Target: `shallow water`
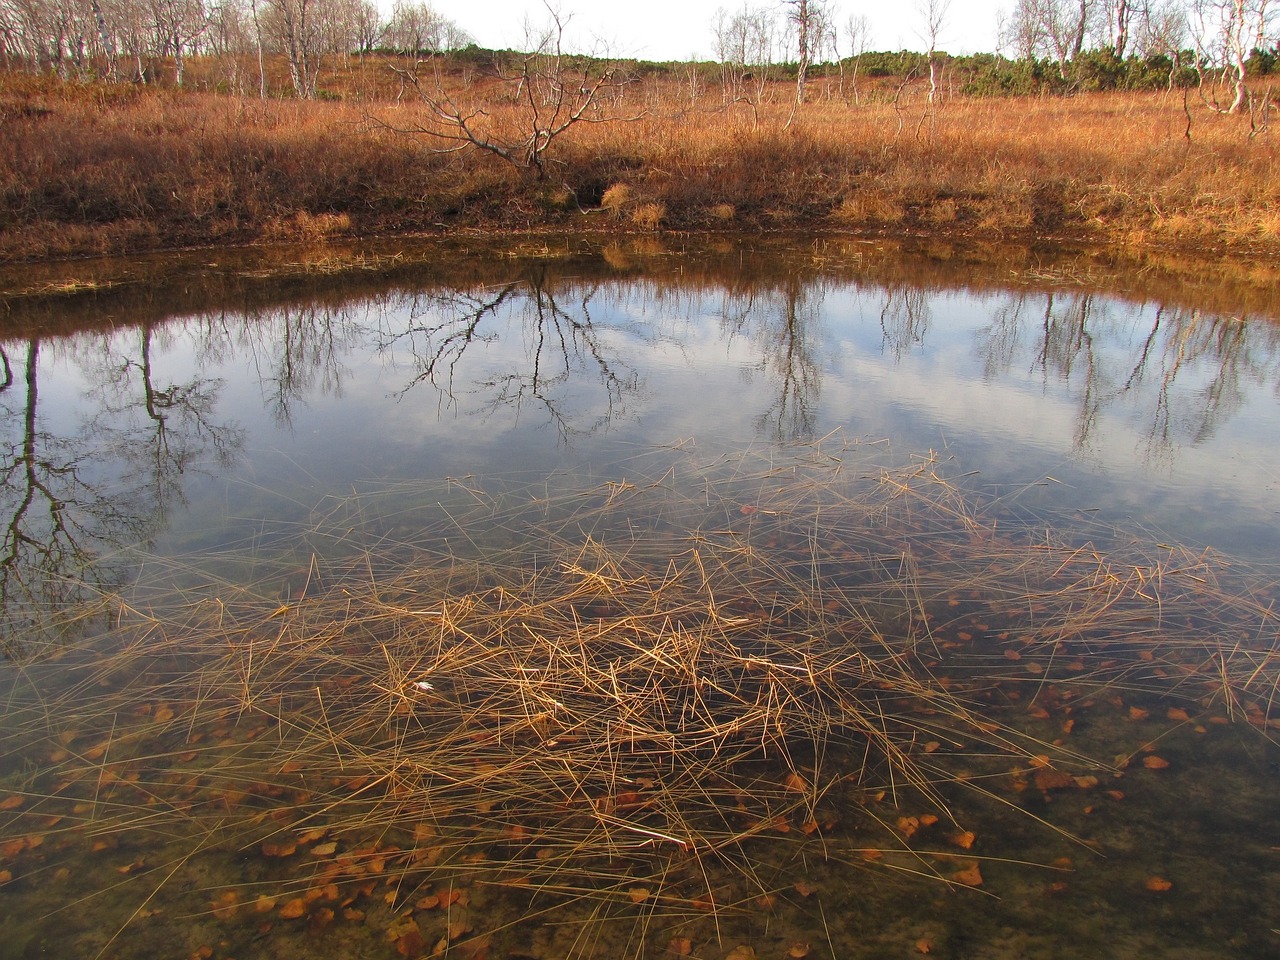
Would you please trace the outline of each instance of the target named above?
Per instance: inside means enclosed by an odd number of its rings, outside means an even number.
[[[958,251],[843,242],[695,247],[553,241],[521,251],[377,250],[349,277],[304,268],[272,281],[242,266],[191,267],[171,286],[127,285],[84,298],[15,300],[3,345],[5,742],[1,955],[172,956],[727,956],[901,957],[1262,956],[1280,951],[1276,816],[1274,545],[1280,498],[1280,328],[1267,281],[1213,282],[1120,267],[1088,253],[1018,251],[993,261]],[[474,763],[515,771],[462,799],[404,769],[433,737],[462,745],[461,732],[418,703],[411,737],[399,709],[441,614],[456,599],[459,636],[483,636],[511,602],[537,642],[600,623],[599,643],[647,617],[733,643],[746,672],[720,677],[721,710],[755,702],[761,658],[789,671],[785,650],[805,650],[806,664],[887,641],[877,683],[924,686],[879,704],[886,737],[910,762],[873,761],[845,679],[784,700],[778,716],[821,724],[822,736],[784,735],[761,755],[718,769],[721,751],[673,751],[626,790],[597,776],[614,762],[539,724]],[[542,750],[595,805],[595,820],[512,798],[545,775]],[[483,728],[491,712],[469,683],[504,687],[480,654],[449,679],[448,718]],[[570,676],[616,683],[631,642]],[[968,721],[924,721],[953,696]],[[219,672],[246,636],[241,680]],[[700,800],[675,785],[727,779]],[[521,669],[550,670],[529,647],[519,648]],[[651,669],[627,696],[657,696]],[[397,729],[392,753],[373,730]]]

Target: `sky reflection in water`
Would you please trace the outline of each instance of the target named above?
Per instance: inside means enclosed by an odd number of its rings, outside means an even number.
[[[304,515],[320,498],[360,482],[468,474],[541,474],[589,463],[598,472],[636,448],[691,439],[710,449],[822,437],[831,432],[885,443],[886,461],[934,450],[992,494],[1022,491],[1017,502],[1029,511],[1087,509],[1108,520],[1133,518],[1172,537],[1225,550],[1266,554],[1277,508],[1280,329],[1267,317],[1130,293],[1122,297],[1064,272],[1054,282],[964,283],[963,267],[939,276],[936,262],[868,249],[817,265],[800,250],[731,251],[678,278],[671,259],[593,252],[556,261],[486,260],[482,277],[460,262],[455,280],[398,275],[385,289],[341,291],[239,310],[211,302],[184,316],[61,339],[10,339],[3,343],[12,378],[2,395],[7,447],[21,452],[36,384],[34,453],[55,479],[72,459],[85,486],[58,494],[72,503],[110,491],[114,540],[195,524],[207,530],[227,503],[239,517]],[[10,517],[27,489],[12,456],[4,490]],[[134,530],[149,498],[158,504],[165,523]],[[29,504],[24,522],[49,523]]]

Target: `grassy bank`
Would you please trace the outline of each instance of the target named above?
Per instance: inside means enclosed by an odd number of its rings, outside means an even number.
[[[453,144],[420,131],[439,130],[419,95],[398,88],[385,64],[372,84],[336,99],[306,102],[129,86],[88,85],[10,76],[0,78],[0,261],[15,261],[198,245],[327,239],[395,233],[556,228],[620,230],[800,229],[933,234],[987,238],[1056,237],[1163,248],[1182,246],[1280,254],[1280,194],[1274,139],[1251,118],[1216,114],[1175,92],[1088,94],[1069,98],[928,100],[923,85],[863,92],[858,101],[825,95],[793,111],[788,84],[752,102],[725,103],[720,88],[692,89],[669,78],[630,82],[554,140],[545,153],[545,175],[472,147],[440,153]],[[443,80],[487,136],[516,138],[530,123],[526,105],[501,97],[502,87],[460,74]]]

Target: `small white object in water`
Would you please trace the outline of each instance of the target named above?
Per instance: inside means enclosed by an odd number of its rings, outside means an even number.
[[[414,687],[421,691],[428,692],[434,691],[434,686],[429,682],[424,680],[422,681],[418,681],[413,684]]]

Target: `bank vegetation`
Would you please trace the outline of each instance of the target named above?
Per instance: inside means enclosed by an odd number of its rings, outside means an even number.
[[[809,231],[1011,239],[1069,239],[1171,249],[1196,248],[1232,255],[1280,253],[1280,193],[1269,89],[1262,87],[1252,111],[1231,114],[1215,108],[1195,83],[1023,96],[980,96],[917,68],[875,77],[830,70],[809,78],[807,97],[797,103],[794,77],[727,73],[713,65],[668,65],[661,69],[563,56],[545,46],[538,56],[445,55],[422,59],[383,54],[331,57],[318,67],[316,98],[290,97],[288,58],[267,57],[263,75],[281,96],[229,89],[220,79],[226,60],[188,59],[183,86],[12,73],[0,74],[0,255],[7,262],[182,247],[469,231]]]

